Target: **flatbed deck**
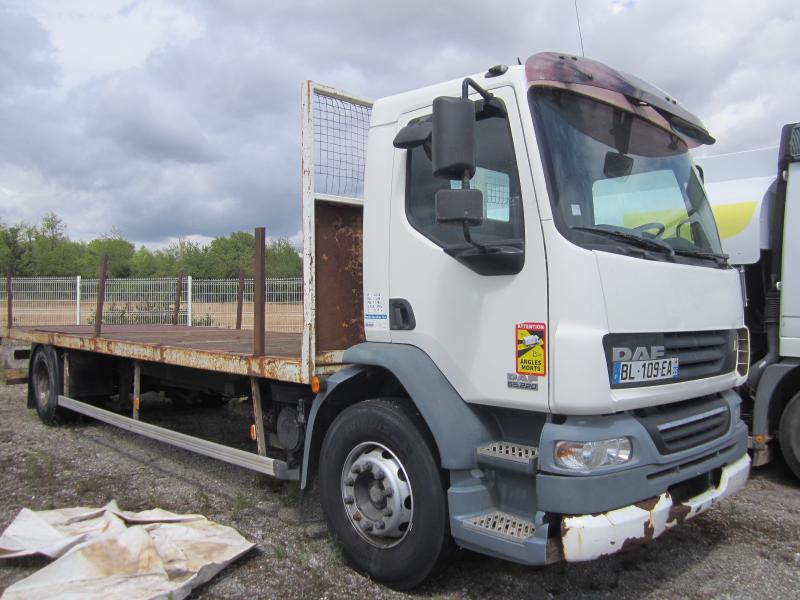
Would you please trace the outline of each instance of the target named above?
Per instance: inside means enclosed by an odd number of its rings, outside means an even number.
[[[50,345],[61,348],[94,352],[133,359],[254,377],[261,377],[298,383],[306,383],[301,357],[302,333],[267,332],[265,336],[265,352],[263,356],[253,356],[253,331],[221,328],[162,325],[104,325],[100,336],[94,337],[93,326],[61,325],[0,327],[0,337],[24,342]],[[341,363],[342,351],[329,351],[316,357],[316,370],[321,373],[334,371]]]

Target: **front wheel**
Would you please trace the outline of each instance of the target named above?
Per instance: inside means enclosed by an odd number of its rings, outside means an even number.
[[[787,404],[781,416],[779,427],[779,441],[782,454],[787,464],[795,475],[800,479],[800,393],[798,393]]]
[[[319,466],[322,507],[328,526],[351,565],[390,586],[399,589],[409,589],[421,583],[439,564],[451,545],[445,491],[434,448],[424,432],[424,423],[402,400],[378,399],[359,403],[344,410],[333,422],[323,441]]]

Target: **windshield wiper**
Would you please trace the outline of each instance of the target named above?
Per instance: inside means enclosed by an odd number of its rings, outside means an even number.
[[[615,230],[603,229],[592,227],[576,226],[571,229],[590,232],[632,242],[641,247],[658,250],[665,252],[674,260],[676,252],[674,248],[665,242],[654,239],[641,237],[637,235]]]
[[[682,248],[674,250],[677,254],[697,257],[713,260],[721,265],[727,265],[728,263],[729,255],[720,253],[706,252]]]

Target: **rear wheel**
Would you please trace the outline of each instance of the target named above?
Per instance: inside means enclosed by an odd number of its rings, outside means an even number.
[[[41,420],[48,425],[56,425],[65,421],[66,411],[58,406],[58,395],[62,393],[63,388],[61,362],[55,349],[50,346],[40,346],[36,350],[32,359],[29,381],[36,410]]]
[[[789,402],[786,406],[781,416],[779,427],[779,441],[782,454],[787,464],[795,475],[800,479],[800,393],[797,393]]]
[[[379,399],[359,403],[342,412],[328,430],[321,449],[319,471],[322,506],[329,527],[351,565],[391,587],[407,589],[418,585],[436,568],[452,544],[449,532],[445,491],[432,444],[423,432],[424,423],[399,400]]]

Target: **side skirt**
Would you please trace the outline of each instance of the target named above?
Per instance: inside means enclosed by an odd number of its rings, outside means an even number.
[[[62,407],[143,436],[187,450],[284,480],[299,480],[299,469],[292,469],[283,461],[233,448],[136,420],[60,395],[57,403]]]

